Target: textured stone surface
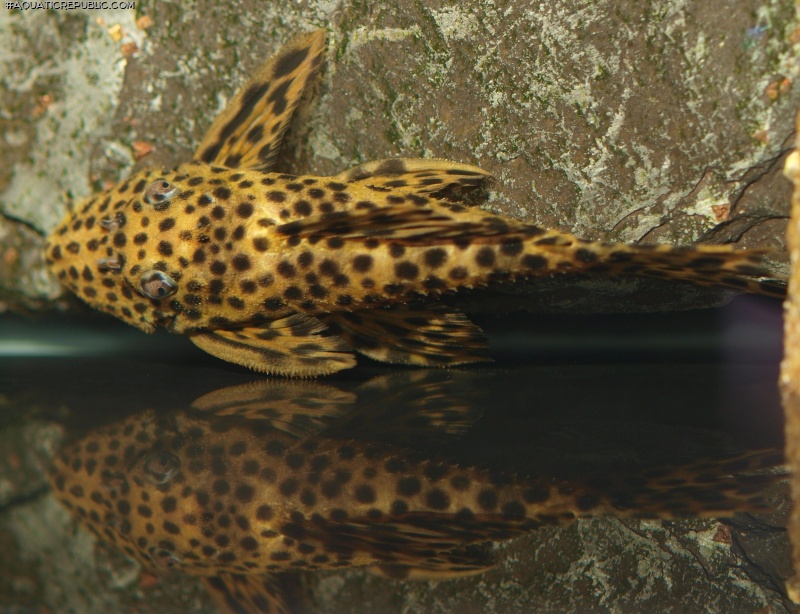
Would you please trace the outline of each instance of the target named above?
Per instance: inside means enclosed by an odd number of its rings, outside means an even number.
[[[0,238],[0,298],[8,308],[37,308],[57,301],[61,291],[42,271],[41,236],[53,227],[71,202],[127,175],[134,161],[134,144],[146,143],[155,149],[139,163],[171,165],[187,157],[215,115],[252,69],[295,32],[322,26],[330,30],[328,65],[316,94],[301,113],[289,138],[284,168],[330,174],[362,161],[399,155],[444,157],[483,166],[499,178],[485,206],[524,220],[565,229],[585,237],[627,241],[687,243],[702,239],[781,247],[789,186],[778,176],[798,98],[795,6],[790,0],[750,0],[722,3],[609,0],[589,4],[568,0],[549,3],[491,0],[367,3],[324,0],[276,4],[241,0],[223,5],[210,2],[140,4],[139,11],[4,12],[0,16],[2,87],[0,91]],[[592,283],[560,297],[558,281],[551,307],[592,310]],[[637,301],[624,283],[621,290],[595,302],[598,309],[623,308]],[[135,19],[150,16],[154,25],[142,30]],[[715,295],[707,293],[688,302],[713,302]]]
[[[791,483],[792,497],[795,503],[790,517],[789,531],[793,549],[793,562],[796,569],[800,568],[800,150],[796,150],[788,157],[785,169],[786,176],[794,183],[791,218],[787,230],[787,240],[792,268],[787,299],[785,303],[784,332],[784,356],[781,366],[780,385],[785,416],[786,450],[786,457],[794,476]],[[794,600],[800,602],[800,576],[795,574],[788,584],[789,592]],[[800,127],[800,114],[797,119]]]

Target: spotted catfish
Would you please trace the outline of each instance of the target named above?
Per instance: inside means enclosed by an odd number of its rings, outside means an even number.
[[[191,160],[173,170],[143,169],[110,190],[78,205],[48,238],[46,261],[62,283],[86,302],[150,333],[157,327],[188,335],[198,347],[220,358],[263,372],[300,376],[327,374],[355,365],[354,350],[381,361],[421,365],[448,365],[486,360],[486,342],[480,330],[461,313],[436,306],[432,299],[446,291],[484,286],[493,281],[578,272],[677,278],[752,292],[780,295],[783,289],[764,280],[758,252],[733,251],[727,246],[672,247],[615,245],[587,241],[466,206],[453,198],[485,185],[491,176],[477,167],[442,160],[398,159],[367,163],[332,177],[298,176],[272,172],[282,137],[302,94],[318,71],[325,48],[325,33],[320,31],[298,36],[266,63],[214,122]]]
[[[602,514],[644,517],[727,516],[738,510],[762,509],[765,504],[759,492],[777,476],[757,471],[782,460],[780,454],[757,453],[734,459],[664,469],[619,479],[606,475],[580,482],[525,478],[458,464],[372,438],[352,439],[353,421],[336,426],[336,420],[347,414],[348,394],[293,382],[268,382],[218,391],[195,401],[195,409],[159,414],[152,409],[90,432],[57,455],[51,477],[55,494],[97,537],[111,542],[152,570],[174,569],[198,575],[227,612],[286,611],[274,573],[286,570],[322,570],[364,566],[392,578],[452,578],[484,572],[495,563],[479,545],[489,540],[509,539],[544,525],[564,525],[579,517]],[[410,415],[404,424],[429,423]]]

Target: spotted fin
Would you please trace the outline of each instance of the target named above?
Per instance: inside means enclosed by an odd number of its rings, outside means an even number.
[[[481,416],[484,408],[490,406],[481,374],[473,370],[441,369],[435,368],[394,371],[367,381],[358,388],[358,408],[326,434],[331,437],[366,439],[409,449],[438,447],[461,437],[469,431]]]
[[[725,457],[704,459],[679,465],[666,465],[646,470],[640,474],[612,480],[606,475],[587,479],[586,492],[605,492],[602,496],[588,495],[577,501],[578,515],[595,515],[597,510],[588,511],[592,504],[607,505],[607,512],[641,518],[725,517],[737,512],[768,512],[774,507],[765,495],[768,488],[786,478],[785,460],[782,450],[764,449]]]
[[[508,240],[516,238],[523,240],[528,236],[541,233],[541,229],[488,214],[465,219],[459,217],[459,213],[465,209],[460,205],[453,205],[451,212],[446,205],[435,207],[420,207],[401,203],[381,208],[314,215],[277,226],[275,231],[288,237],[294,236],[307,239],[312,243],[332,237],[342,240],[362,241],[371,239],[388,238],[417,246],[438,245],[447,240],[458,241],[491,241],[501,237]]]
[[[579,242],[569,251],[575,262],[575,268],[606,275],[632,275],[689,281],[696,284],[727,288],[738,291],[777,297],[786,296],[786,280],[771,274],[763,265],[763,257],[771,253],[768,249],[737,250],[730,245],[718,245],[702,244],[685,247],[662,245],[612,245],[600,243]]]
[[[355,357],[345,342],[340,337],[329,335],[320,321],[310,316],[297,314],[282,319],[269,322],[259,327],[251,327],[232,330],[202,331],[189,335],[193,343],[213,356],[264,373],[289,376],[310,377],[328,374],[355,366]]]
[[[523,517],[512,517],[500,514],[468,513],[407,512],[399,515],[391,513],[383,515],[377,523],[375,517],[351,515],[340,521],[322,517],[312,520],[292,521],[278,524],[283,535],[332,553],[368,553],[375,558],[392,561],[392,565],[407,568],[428,569],[427,577],[446,570],[452,575],[478,573],[492,566],[492,560],[484,554],[477,556],[464,554],[468,545],[515,537],[529,530],[532,523]]]
[[[221,416],[234,415],[260,421],[294,437],[305,438],[318,434],[328,428],[351,409],[357,396],[334,387],[315,383],[269,379],[246,384],[222,388],[197,398],[192,404],[192,409]]]
[[[324,320],[333,332],[338,334],[360,353],[379,361],[400,364],[423,366],[442,366],[491,361],[487,354],[487,342],[483,332],[462,313],[429,307],[424,309],[405,306],[393,306],[353,312],[340,312],[323,316]]]
[[[397,158],[370,162],[352,168],[337,175],[336,179],[343,182],[361,184],[377,188],[384,188],[388,190],[407,190],[419,193],[434,193],[450,187],[472,188],[483,186],[493,179],[489,173],[477,167],[438,159],[417,159]]]
[[[257,576],[233,574],[220,574],[213,577],[206,577],[202,579],[204,585],[222,612],[226,614],[289,614],[289,609],[286,604],[280,587],[274,576]]]
[[[325,49],[326,33],[323,29],[295,37],[256,71],[252,79],[238,92],[225,109],[213,122],[196,151],[194,158],[208,164],[226,167],[267,171],[271,169],[280,147],[283,136],[304,91],[317,74]]]
[[[472,546],[451,551],[440,553],[433,557],[421,560],[413,564],[383,563],[367,568],[372,574],[396,580],[442,580],[459,578],[484,573],[493,567],[497,561],[489,549],[476,546]]]

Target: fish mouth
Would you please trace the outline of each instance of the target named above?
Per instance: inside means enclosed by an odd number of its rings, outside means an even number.
[[[171,315],[166,317],[162,320],[157,323],[171,333],[176,332],[177,321],[175,315]]]

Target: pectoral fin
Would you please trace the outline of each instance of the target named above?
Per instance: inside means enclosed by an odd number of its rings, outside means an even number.
[[[223,573],[217,576],[203,578],[204,585],[223,613],[227,614],[290,614],[277,581],[273,576],[255,576]]]
[[[415,570],[416,577],[452,577],[485,571],[494,564],[490,554],[478,546],[488,541],[508,539],[522,534],[530,530],[527,519],[504,517],[498,514],[476,514],[468,518],[450,513],[411,512],[400,515],[384,514],[379,521],[365,516],[351,516],[341,522],[323,518],[287,523],[284,528],[289,530],[288,536],[299,536],[302,543],[354,559],[368,559],[391,562],[390,566],[380,571],[385,575],[392,573],[394,578],[403,572],[407,578]]]
[[[192,342],[205,351],[221,359],[264,373],[292,376],[309,377],[328,374],[355,366],[355,357],[343,339],[330,333],[320,321],[311,316],[297,314],[267,323],[259,327],[252,327],[230,330],[200,331],[189,336]]]
[[[482,414],[483,409],[492,405],[486,397],[486,390],[481,374],[471,370],[432,369],[397,370],[370,380],[359,386],[357,409],[333,426],[327,435],[331,437],[367,439],[410,449],[423,449],[442,445],[458,439],[469,431]]]
[[[361,184],[389,190],[411,190],[417,193],[434,193],[452,187],[472,188],[484,185],[493,178],[489,173],[475,166],[460,164],[447,160],[398,158],[375,161],[354,167],[337,175],[336,179],[344,182]]]
[[[304,438],[319,434],[353,408],[357,395],[331,386],[316,383],[268,379],[246,384],[221,388],[193,400],[192,408],[198,411],[223,416],[234,415],[257,421],[295,437]]]
[[[221,114],[215,119],[195,153],[195,159],[210,164],[231,168],[252,169],[266,171],[270,170],[279,150],[282,139],[304,90],[317,74],[325,47],[326,33],[323,29],[297,36],[284,46],[257,71],[254,76],[236,95]]]
[[[430,308],[416,310],[412,307],[399,306],[325,315],[325,321],[329,327],[349,343],[353,348],[371,358],[384,362],[422,366],[442,366],[491,361],[487,354],[487,343],[482,331],[463,314]]]
[[[496,559],[487,548],[482,548],[474,546],[447,552],[443,552],[433,557],[422,559],[412,564],[396,564],[384,563],[368,568],[372,574],[398,580],[439,580],[454,579],[484,573],[493,567],[496,563]]]

